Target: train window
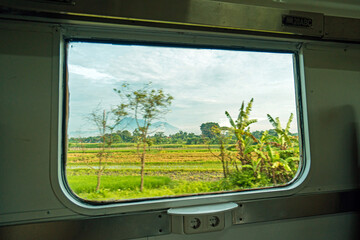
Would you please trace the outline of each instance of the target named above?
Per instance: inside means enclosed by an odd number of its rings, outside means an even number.
[[[67,183],[73,193],[85,201],[134,201],[157,198],[169,198],[210,194],[223,194],[251,190],[286,186],[296,179],[299,171],[300,159],[293,58],[293,52],[260,52],[210,48],[131,44],[117,44],[71,41],[67,45],[67,57],[69,105],[67,136],[67,149],[65,165]]]

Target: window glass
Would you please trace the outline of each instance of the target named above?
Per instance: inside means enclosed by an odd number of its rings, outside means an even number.
[[[118,45],[75,41],[68,44],[68,73],[69,103],[66,176],[69,187],[80,198],[93,201],[129,200],[202,194],[211,194],[288,185],[297,174],[300,162],[293,63],[293,53],[274,53],[231,50],[132,45]]]

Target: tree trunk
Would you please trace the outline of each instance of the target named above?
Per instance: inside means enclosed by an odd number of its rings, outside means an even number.
[[[223,168],[223,172],[224,178],[228,177],[226,175],[226,169],[224,160],[220,161],[222,162]]]
[[[224,143],[221,143],[220,150],[220,156],[222,164],[223,170],[224,179],[225,178],[227,178],[227,170],[225,164],[226,159],[225,158],[225,148],[223,144]]]
[[[100,186],[101,182],[101,171],[99,168],[97,176],[97,181],[96,192],[99,191]]]
[[[143,151],[141,157],[141,176],[140,191],[143,192],[144,186],[144,172],[145,162],[146,146],[146,142],[144,142],[143,145]]]
[[[230,174],[229,167],[229,161],[232,161],[230,160],[225,160],[226,162],[225,161],[226,166],[226,170],[227,176]]]

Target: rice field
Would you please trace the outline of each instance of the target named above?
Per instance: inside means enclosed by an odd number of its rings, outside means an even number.
[[[206,145],[155,145],[146,151],[144,174],[144,190],[140,192],[141,161],[135,145],[127,144],[105,149],[97,148],[93,145],[80,148],[76,145],[68,149],[66,165],[66,175],[68,184],[75,195],[83,199],[93,201],[112,201],[161,197],[167,197],[228,191],[233,191],[286,185],[297,174],[299,163],[299,152],[297,146],[283,151],[275,147],[268,148],[272,151],[258,155],[254,152],[251,153],[249,163],[241,165],[241,169],[237,168],[240,163],[234,164],[234,160],[228,161],[228,177],[224,178],[222,162],[215,156],[220,153],[215,144],[211,146],[211,153]],[[99,176],[101,180],[100,187],[97,189]],[[229,158],[236,159],[230,152]],[[101,165],[99,160],[101,157]]]
[[[168,147],[160,146],[156,146],[147,151],[146,155],[145,174],[145,191],[139,192],[140,180],[140,160],[138,155],[134,146],[125,146],[108,149],[102,161],[101,165],[104,169],[102,173],[100,190],[96,192],[97,177],[96,175],[99,168],[98,148],[89,147],[83,148],[74,147],[69,149],[67,156],[66,173],[68,183],[73,192],[80,197],[89,200],[101,201],[106,200],[111,201],[125,199],[169,196],[219,191],[227,189],[222,186],[223,175],[221,162],[214,156],[209,151],[205,145],[196,145],[184,146],[180,145]]]

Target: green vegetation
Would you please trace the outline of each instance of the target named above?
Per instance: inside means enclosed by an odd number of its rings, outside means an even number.
[[[213,130],[214,128],[218,128],[220,127],[218,123],[210,122],[205,123],[201,124],[200,129],[203,137],[207,139],[207,140],[211,140],[216,138],[216,132],[215,134]]]
[[[298,138],[291,135],[289,131],[291,123],[293,119],[293,114],[291,114],[288,121],[285,129],[282,129],[279,118],[274,119],[268,114],[268,119],[275,129],[277,136],[270,136],[266,130],[258,139],[250,132],[250,125],[257,122],[257,120],[249,118],[252,108],[253,100],[252,98],[246,106],[243,101],[237,118],[235,122],[228,112],[225,113],[229,120],[231,127],[213,128],[212,131],[218,134],[218,139],[221,139],[220,152],[219,158],[221,159],[223,165],[224,179],[229,175],[230,182],[234,185],[242,187],[255,188],[267,186],[272,183],[274,185],[280,184],[285,184],[293,179],[297,171],[299,163],[299,147]],[[229,133],[236,137],[236,143],[228,145],[226,135]],[[220,131],[225,129],[225,134]],[[228,168],[232,165],[232,169]]]
[[[107,189],[111,191],[124,190],[137,190],[141,179],[137,176],[113,176],[109,175],[107,176],[103,176],[102,181],[103,179],[102,188]],[[68,176],[68,181],[71,188],[74,192],[79,193],[85,192],[90,193],[95,191],[94,185],[95,187],[97,180],[97,175],[87,175],[85,176]],[[145,184],[146,187],[151,188],[157,188],[169,184],[170,178],[166,177],[150,176],[146,178],[148,180]]]
[[[68,154],[67,171],[68,182],[72,190],[82,198],[90,200],[101,201],[105,200],[109,201],[127,199],[170,196],[245,189],[276,186],[285,184],[288,180],[288,176],[293,177],[280,164],[281,158],[293,153],[281,152],[278,147],[271,146],[265,151],[272,150],[271,161],[267,163],[267,168],[263,167],[258,176],[254,176],[253,169],[243,165],[241,172],[235,171],[233,163],[228,157],[228,175],[224,177],[223,170],[224,166],[219,158],[214,155],[221,155],[221,145],[217,144],[208,149],[206,145],[193,145],[190,150],[177,147],[158,150],[159,146],[155,145],[148,151],[145,173],[144,189],[142,193],[139,188],[140,178],[140,164],[136,152],[136,147],[130,147],[106,149],[106,151],[117,150],[103,163],[107,166],[103,174],[101,188],[96,192],[96,169],[92,169],[98,166],[96,154],[99,149],[94,149],[85,148],[85,152],[70,150]],[[291,170],[291,174],[295,174],[298,166],[298,157],[294,157],[292,164],[288,164]],[[228,148],[229,144],[224,146],[224,155],[236,153],[235,149]],[[277,180],[275,184],[272,178],[273,169]],[[255,146],[269,146],[260,141]]]
[[[68,176],[68,183],[72,190],[80,197],[85,199],[101,201],[105,200],[109,201],[125,199],[131,199],[151,197],[158,197],[182,195],[189,194],[193,194],[213,192],[231,190],[235,187],[221,180],[215,181],[195,181],[175,180],[171,180],[167,177],[150,176],[146,176],[144,184],[145,187],[143,191],[140,191],[139,184],[141,180],[140,176],[103,176],[102,183],[102,189],[99,191],[95,191],[94,185],[96,184],[96,175],[91,175],[87,176]]]
[[[148,130],[153,121],[167,112],[172,100],[172,96],[164,94],[161,90],[148,89],[149,85],[145,88],[134,91],[129,91],[128,86],[124,85],[124,90],[115,90],[125,102],[117,106],[112,112],[117,118],[113,126],[109,126],[107,117],[110,113],[104,112],[100,114],[94,111],[90,116],[90,120],[98,127],[100,135],[96,137],[76,138],[69,139],[69,144],[66,167],[68,183],[74,193],[85,199],[98,201],[171,196],[251,189],[286,185],[294,178],[298,170],[300,158],[298,136],[289,132],[293,118],[291,113],[284,130],[278,117],[274,118],[268,113],[267,117],[274,129],[251,132],[250,126],[258,121],[250,118],[253,102],[253,98],[246,105],[243,101],[236,120],[225,110],[225,114],[229,121],[231,127],[221,126],[217,123],[211,122],[203,123],[200,127],[202,134],[198,135],[181,131],[175,134],[168,136],[161,132],[151,135]],[[120,122],[122,117],[132,114],[137,123],[137,129],[131,134],[128,130],[113,132],[115,126]]]

